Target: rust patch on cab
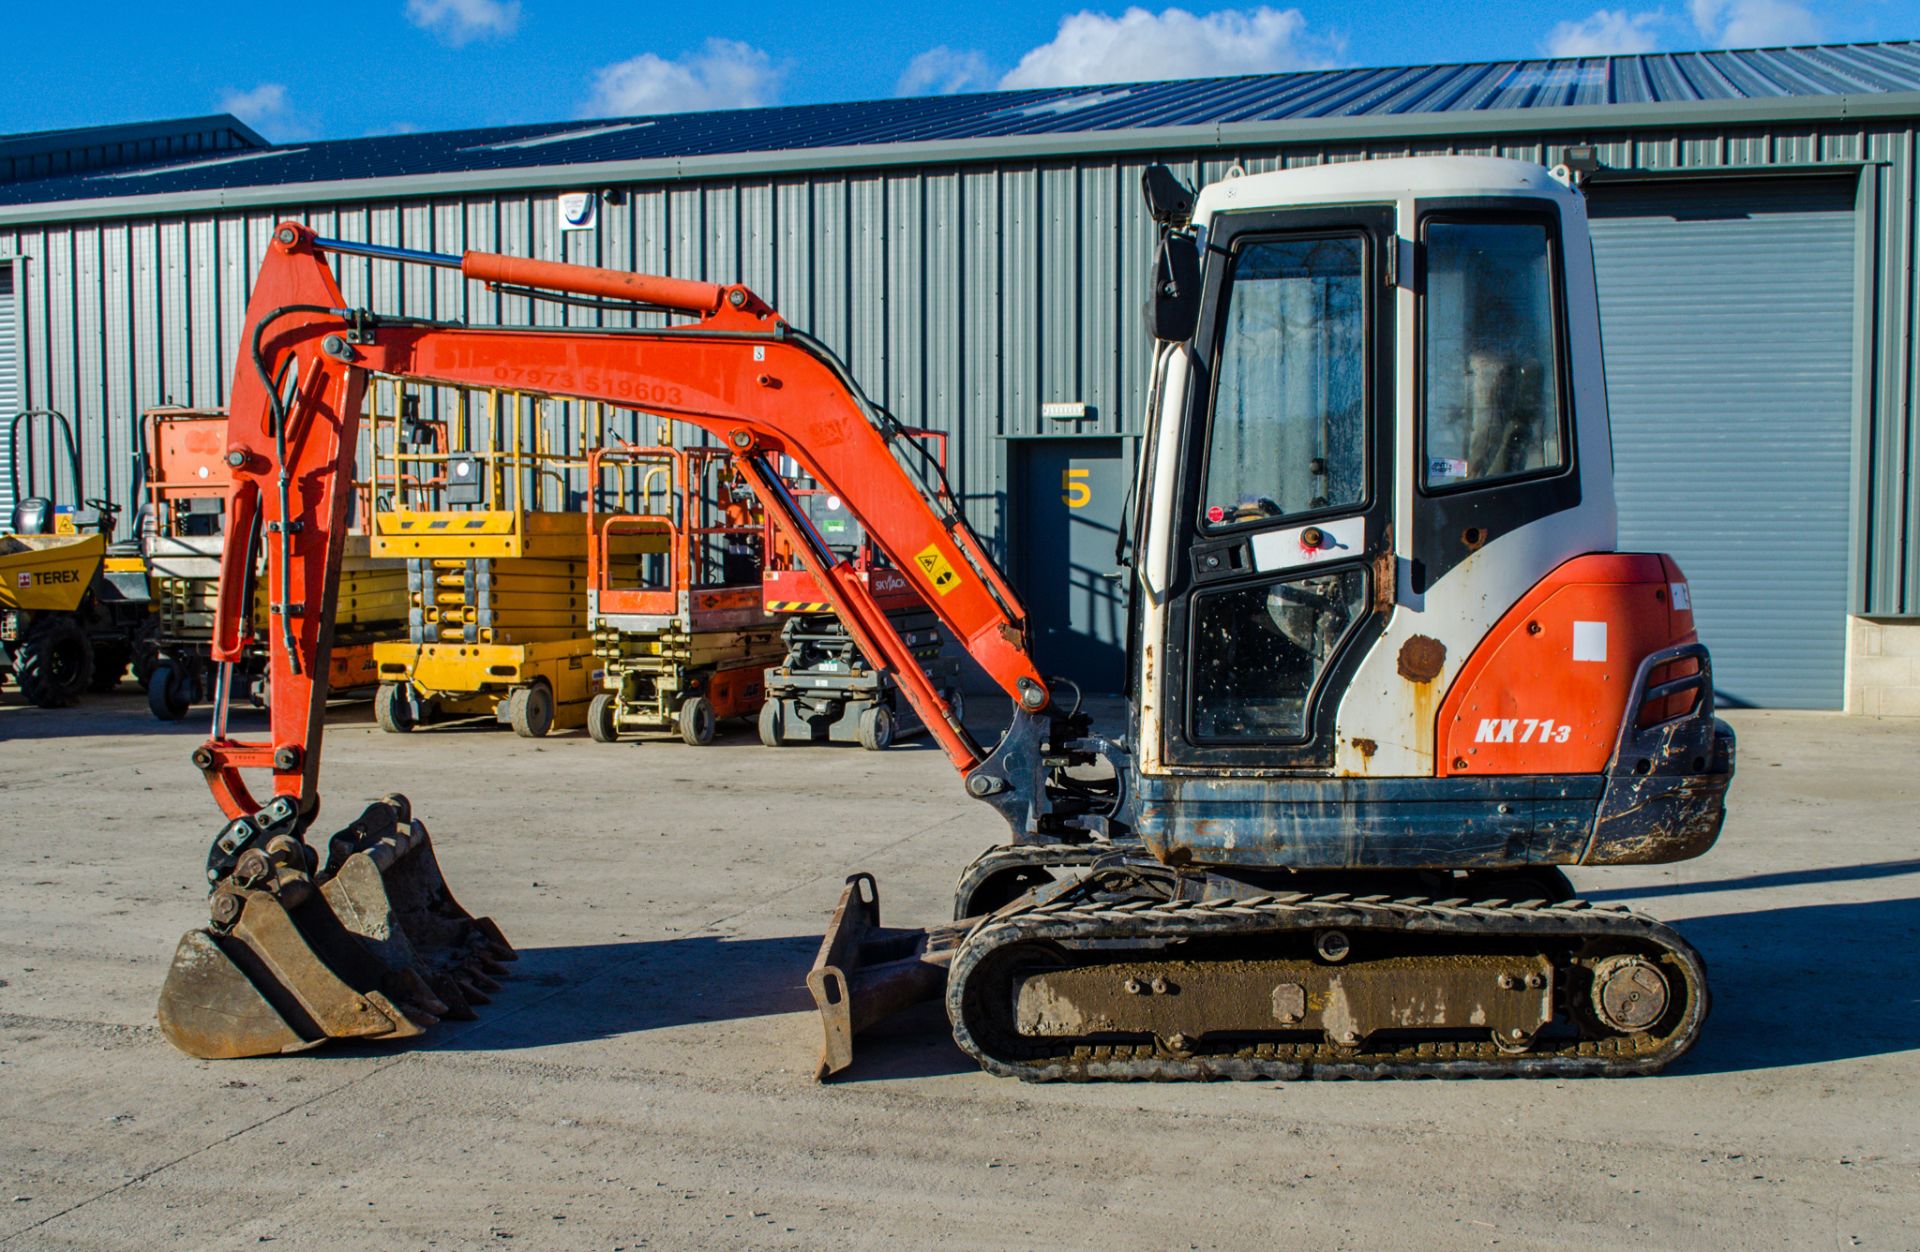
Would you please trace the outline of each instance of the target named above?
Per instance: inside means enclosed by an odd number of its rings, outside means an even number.
[[[1371,760],[1378,748],[1377,741],[1371,738],[1357,737],[1351,740],[1353,746],[1360,754],[1364,760]]]
[[[1408,638],[1399,650],[1397,667],[1400,675],[1412,682],[1423,684],[1431,682],[1441,673],[1447,655],[1444,645],[1436,639],[1422,635],[1415,635]]]

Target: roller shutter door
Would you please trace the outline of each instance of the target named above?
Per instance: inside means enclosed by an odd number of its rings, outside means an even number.
[[[1595,187],[1591,202],[1623,550],[1665,551],[1676,558],[1692,584],[1697,624],[1714,657],[1717,687],[1729,705],[1829,709],[1842,707],[1848,580],[1854,349],[1855,213],[1852,180],[1782,180]]]

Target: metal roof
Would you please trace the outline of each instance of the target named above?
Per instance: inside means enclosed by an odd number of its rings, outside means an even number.
[[[672,175],[674,162],[692,167],[706,159],[767,154],[785,157],[768,168],[797,168],[814,156],[911,148],[923,160],[937,160],[943,145],[972,158],[993,147],[1112,148],[1116,136],[1171,132],[1188,144],[1262,128],[1295,140],[1365,129],[1485,130],[1493,119],[1510,129],[1533,129],[1658,111],[1673,122],[1715,120],[1722,112],[1786,113],[1815,102],[1914,108],[1920,88],[1920,40],[1886,43],[1319,71],[558,122],[274,146],[0,184],[0,206],[110,201],[134,196],[242,201],[234,191],[464,175],[463,184],[529,185],[525,171],[551,172],[560,183],[598,166],[633,177]]]
[[[112,124],[47,131],[0,135],[0,183],[30,180],[50,180],[58,176],[139,164],[151,165],[179,160],[187,154],[267,147],[269,142],[228,113],[209,116],[156,122]]]

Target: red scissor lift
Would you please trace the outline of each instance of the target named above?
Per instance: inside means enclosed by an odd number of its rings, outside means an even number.
[[[764,697],[763,672],[780,654],[775,622],[761,603],[760,580],[768,526],[749,490],[736,490],[728,452],[722,448],[646,446],[617,442],[589,454],[589,611],[599,692],[588,707],[588,731],[597,742],[612,742],[625,735],[677,733],[691,746],[707,744],[721,719],[754,717]]]

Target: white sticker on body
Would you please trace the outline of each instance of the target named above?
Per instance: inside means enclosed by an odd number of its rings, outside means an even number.
[[[1607,623],[1603,621],[1574,621],[1573,627],[1572,659],[1577,662],[1605,662],[1607,658]]]
[[[1670,601],[1672,609],[1676,611],[1690,611],[1690,595],[1689,584],[1682,582],[1675,582],[1670,584]]]

